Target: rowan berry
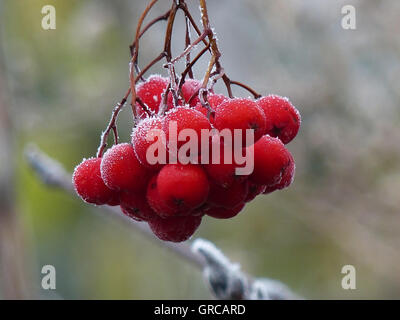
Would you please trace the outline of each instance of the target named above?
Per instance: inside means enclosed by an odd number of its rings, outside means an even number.
[[[230,209],[222,207],[210,207],[206,212],[207,215],[218,219],[229,219],[234,217],[242,211],[245,205],[244,201],[236,206]]]
[[[169,207],[160,197],[157,186],[157,175],[154,175],[150,180],[147,188],[147,192],[146,197],[149,204],[152,209],[161,217],[169,217],[177,215],[178,211],[178,210]]]
[[[247,203],[251,201],[256,198],[259,194],[261,194],[265,191],[266,187],[263,185],[256,184],[251,182],[249,182],[249,191],[245,201]]]
[[[220,137],[215,137],[212,139],[212,143],[219,144],[219,157],[214,157],[219,159],[218,163],[213,163],[213,156],[212,146],[211,146],[209,162],[208,164],[204,164],[203,166],[207,174],[213,182],[225,188],[229,187],[236,181],[244,181],[249,177],[244,175],[239,175],[236,173],[236,169],[242,167],[244,165],[239,165],[235,159],[235,155],[233,151],[231,146],[227,145],[220,141]]]
[[[248,182],[247,180],[243,182],[236,181],[229,188],[225,188],[217,185],[214,183],[210,183],[210,189],[209,196],[207,200],[208,203],[218,207],[230,208],[234,208],[245,200],[247,196],[248,192]]]
[[[297,134],[299,130],[301,122],[301,117],[298,111],[287,98],[282,97],[275,95],[271,95],[260,98],[257,102],[258,106],[263,110],[267,120],[266,133],[273,137],[277,137],[285,144],[289,143]]]
[[[184,99],[186,103],[193,107],[197,105],[197,103],[200,103],[200,100],[198,96],[198,92],[201,87],[202,87],[202,83],[198,80],[194,79],[186,79],[182,86],[181,93],[181,94]]]
[[[217,108],[214,118],[214,125],[218,130],[229,129],[234,133],[234,129],[241,130],[242,140],[242,146],[244,147],[250,145],[246,140],[246,130],[250,129],[254,130],[254,143],[265,133],[266,127],[266,119],[263,111],[255,102],[249,99],[239,98],[234,99],[231,99],[224,102]]]
[[[176,124],[177,135],[175,138],[177,139],[181,131],[186,129],[190,129],[194,130],[198,143],[197,149],[199,153],[201,149],[201,129],[211,130],[211,125],[208,119],[201,112],[197,111],[192,108],[184,107],[177,107],[166,114],[163,121],[163,129],[165,133],[168,147],[172,138],[170,130],[173,126],[172,125]],[[188,136],[185,141],[177,141],[177,147],[178,149],[183,145],[191,139]]]
[[[225,96],[221,94],[209,94],[208,97],[208,102],[212,110],[215,112],[219,106],[220,105],[224,102],[228,100],[228,97]],[[199,111],[205,115],[206,116],[208,115],[208,111],[200,102],[196,104],[195,110]],[[210,114],[210,118],[209,119],[212,124],[214,121],[214,114]]]
[[[198,216],[186,216],[182,217],[172,217],[163,219],[159,217],[149,221],[149,225],[154,234],[160,239],[166,241],[176,242],[180,242],[188,240],[194,233],[201,224],[202,217]]]
[[[291,154],[290,153],[289,161],[285,167],[283,168],[282,177],[280,181],[275,184],[271,186],[267,186],[263,192],[265,194],[267,194],[277,190],[280,190],[288,187],[293,181],[295,173],[295,163],[293,158]]]
[[[142,192],[122,192],[120,196],[120,205],[122,210],[124,214],[136,220],[141,221],[148,221],[157,217],[156,213],[152,209],[147,202],[146,198],[146,194]]]
[[[149,156],[147,153],[150,146],[156,143],[159,147],[159,151],[165,153],[165,157],[168,157],[166,146],[166,142],[161,139],[166,136],[162,130],[162,122],[160,118],[153,117],[151,118],[147,118],[143,120],[133,129],[132,136],[132,142],[133,148],[137,157],[141,164],[147,168],[154,170],[159,170],[166,163],[149,163]],[[160,156],[160,158],[164,158],[159,155],[156,149],[154,156]]]
[[[160,171],[157,178],[157,187],[160,198],[167,206],[183,215],[189,215],[190,211],[202,205],[206,201],[209,191],[210,186],[204,169],[200,165],[186,164],[188,165],[176,164],[167,164]]]
[[[103,156],[101,163],[101,175],[106,185],[113,190],[121,190],[140,191],[146,186],[149,177],[146,168],[142,166],[136,156],[132,145],[127,143],[122,143],[112,146]]]
[[[169,81],[167,78],[162,77],[158,75],[152,75],[145,81],[136,86],[136,95],[144,104],[148,106],[148,108],[156,113],[159,111],[159,107],[162,102],[162,95],[165,91],[168,85]],[[136,105],[137,115],[141,118],[145,118],[146,114],[141,105],[138,102]]]
[[[271,186],[277,183],[282,179],[282,175],[285,169],[290,163],[292,158],[290,152],[285,147],[283,143],[278,138],[270,137],[269,135],[265,135],[251,147],[249,147],[249,152],[253,153],[254,161],[254,168],[253,172],[250,176],[250,180],[254,183],[267,186]]]
[[[100,169],[101,158],[91,158],[89,159],[84,159],[75,169],[73,175],[73,183],[75,190],[80,197],[86,202],[99,205],[108,204],[115,205],[117,201],[118,197],[118,193],[112,190],[106,186],[101,176]]]

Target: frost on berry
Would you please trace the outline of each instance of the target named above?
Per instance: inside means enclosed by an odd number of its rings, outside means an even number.
[[[208,94],[208,102],[212,110],[215,112],[220,105],[228,99],[227,97],[221,94]],[[206,116],[208,116],[208,108],[204,107],[199,101],[194,109],[202,113]],[[215,115],[211,114],[209,119],[212,124],[214,121],[214,116]]]
[[[197,150],[200,151],[201,149],[201,130],[211,130],[211,125],[208,119],[200,112],[186,106],[181,106],[183,107],[178,107],[166,113],[166,114],[163,120],[163,129],[165,133],[167,141],[167,144],[170,148],[170,142],[174,139],[178,139],[179,135],[183,130],[188,129],[192,129],[198,141]],[[177,141],[177,147],[178,149],[187,142],[189,142],[189,137],[185,140]],[[177,137],[169,136],[174,130],[175,127]]]
[[[80,197],[85,201],[89,203],[100,205],[107,204],[114,205],[118,204],[118,193],[108,188],[105,184],[101,177],[100,168],[101,158],[91,158],[89,159],[84,159],[75,169],[73,175],[73,183],[75,190]]]
[[[198,208],[206,201],[210,186],[206,174],[201,166],[190,164],[185,165],[179,164],[168,164],[162,168],[157,177],[157,187],[160,198],[169,207],[176,210],[183,215],[188,214],[194,209]]]
[[[162,169],[163,163],[158,162],[154,163],[149,162],[149,156],[147,153],[152,145],[158,147],[155,151],[154,156],[165,160],[167,156],[166,143],[163,138],[165,136],[162,130],[162,119],[155,117],[143,119],[133,130],[132,135],[132,142],[133,148],[137,157],[141,164],[147,168],[154,170]],[[158,154],[158,152],[162,152],[164,154]]]
[[[293,159],[290,153],[279,139],[265,135],[250,148],[250,152],[253,153],[254,159],[254,170],[249,179],[254,183],[267,186],[272,186],[280,182],[286,169],[289,167]]]
[[[241,182],[236,180],[229,188],[225,188],[217,185],[213,183],[210,184],[210,191],[209,196],[207,202],[213,206],[222,207],[226,208],[231,209],[235,207],[241,203],[245,201],[248,193],[248,181]]]
[[[242,146],[247,146],[246,135],[246,130],[251,128],[254,132],[254,141],[257,141],[265,133],[266,127],[266,119],[263,110],[257,106],[255,102],[250,99],[237,98],[235,99],[231,99],[224,102],[217,108],[214,118],[214,125],[218,130],[229,129],[234,133],[234,129],[241,130],[242,140]]]
[[[202,217],[198,216],[186,216],[184,217],[173,217],[162,219],[164,218],[157,218],[149,221],[149,225],[154,234],[160,239],[166,241],[176,242],[180,242],[188,240],[194,233],[201,224]]]
[[[266,133],[273,137],[277,137],[285,144],[289,143],[290,141],[294,139],[298,132],[301,124],[301,117],[298,111],[287,98],[273,95],[260,98],[257,102],[258,106],[263,109],[267,120]]]
[[[204,169],[211,180],[218,185],[227,188],[231,186],[234,182],[240,182],[246,180],[248,176],[242,175],[236,175],[236,169],[244,166],[244,164],[239,165],[235,159],[234,149],[230,145],[224,144],[221,140],[221,138],[216,136],[212,139],[213,144],[216,144],[215,148],[219,146],[219,158],[217,163],[213,161],[213,150],[210,150],[210,156],[209,163],[203,165]]]
[[[122,192],[120,198],[120,205],[122,210],[124,214],[136,220],[141,221],[148,221],[155,218],[156,214],[149,205],[146,199],[146,194],[142,192]]]
[[[143,189],[147,185],[148,175],[146,168],[142,166],[136,156],[132,145],[127,143],[120,143],[122,144],[115,145],[105,153],[101,162],[101,175],[106,185],[113,190],[129,190],[138,191]]]
[[[202,86],[202,84],[199,80],[191,79],[187,79],[184,83],[182,87],[181,93],[186,103],[188,103],[191,107],[196,106],[196,104],[201,102],[200,101],[198,95],[195,95],[199,90]]]
[[[213,206],[209,208],[206,212],[207,215],[218,219],[229,219],[234,217],[240,213],[243,209],[245,205],[246,204],[242,202],[232,208],[228,208]]]
[[[178,214],[178,210],[175,208],[170,208],[164,201],[160,196],[158,191],[157,184],[157,175],[154,175],[149,182],[147,189],[147,195],[146,193],[147,200],[150,206],[160,217],[164,217],[164,218],[168,217],[175,216]]]
[[[275,184],[271,186],[267,186],[263,192],[263,194],[267,194],[277,190],[280,190],[289,187],[292,183],[294,179],[295,173],[295,163],[293,158],[291,154],[290,153],[289,161],[285,167],[283,169],[281,180],[279,181]]]
[[[162,102],[162,95],[166,89],[168,85],[169,81],[168,79],[158,75],[151,75],[146,81],[141,83],[136,86],[136,94],[139,99],[153,111],[156,113],[159,111],[159,107]],[[145,112],[140,104],[136,104],[137,115],[141,118],[145,117]]]

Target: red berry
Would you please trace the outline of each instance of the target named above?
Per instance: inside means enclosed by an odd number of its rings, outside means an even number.
[[[136,128],[134,128],[132,135],[132,142],[135,153],[138,159],[142,165],[148,168],[155,170],[161,169],[164,163],[157,163],[153,164],[149,163],[147,153],[148,149],[151,145],[156,144],[160,146],[159,150],[164,150],[166,158],[168,156],[166,148],[166,141],[157,140],[165,134],[162,130],[162,121],[158,118],[146,118],[140,122]],[[155,156],[159,156],[163,159],[163,155],[158,155],[156,152]]]
[[[280,190],[288,187],[293,181],[295,173],[295,163],[293,158],[291,154],[290,155],[290,160],[283,170],[281,180],[277,183],[271,186],[267,186],[263,192],[265,194],[271,193],[272,192],[276,190]]]
[[[207,175],[212,179],[212,181],[221,186],[227,188],[232,185],[236,181],[242,181],[246,180],[248,176],[236,174],[236,169],[245,165],[238,165],[235,160],[235,156],[231,146],[228,146],[220,142],[220,137],[213,137],[212,142],[220,145],[220,154],[218,158],[219,163],[213,163],[212,159],[213,155],[212,146],[210,149],[210,153],[209,164],[204,164],[203,166],[206,171]],[[230,156],[226,157],[225,154],[226,153],[230,154]]]
[[[273,185],[281,181],[283,172],[284,172],[286,167],[290,164],[292,158],[290,152],[285,147],[283,143],[277,138],[275,138],[265,135],[258,142],[251,146],[249,150],[254,156],[254,170],[250,177],[251,181],[257,184],[268,186]]]
[[[78,195],[86,202],[99,205],[108,204],[114,205],[118,196],[117,192],[112,190],[107,187],[101,177],[100,168],[101,158],[92,158],[88,159],[84,159],[75,169],[73,175],[73,181],[74,187]]]
[[[249,183],[249,191],[245,201],[247,203],[253,200],[257,196],[265,191],[266,187],[263,185],[256,184],[252,183]]]
[[[185,101],[187,103],[191,106],[196,106],[196,104],[201,102],[200,101],[198,95],[194,96],[193,95],[197,93],[202,86],[202,84],[200,81],[193,79],[187,79],[182,86],[181,94]]]
[[[187,216],[185,217],[172,217],[164,219],[162,218],[157,218],[149,221],[149,225],[154,234],[160,239],[166,241],[176,242],[180,242],[188,240],[194,233],[201,224],[202,217],[198,216]]]
[[[120,197],[121,207],[123,213],[132,218],[139,221],[148,221],[158,216],[156,214],[152,209],[147,202],[145,193],[127,192],[122,192]]]
[[[239,98],[231,99],[224,102],[216,109],[214,120],[214,125],[218,130],[222,130],[226,128],[231,130],[238,129],[242,130],[242,146],[245,147],[248,143],[246,145],[246,129],[254,129],[254,139],[255,143],[265,132],[266,128],[266,119],[264,113],[261,108],[259,108],[255,102],[249,99]]]
[[[166,89],[168,85],[169,81],[168,79],[157,75],[152,75],[144,82],[137,85],[136,90],[137,97],[141,99],[142,102],[148,106],[150,110],[154,111],[156,114],[159,110],[159,107],[162,102],[162,95]],[[144,118],[145,116],[145,112],[141,106],[138,103],[136,106],[137,114],[139,117]]]
[[[267,122],[266,133],[273,137],[277,137],[285,144],[289,143],[297,134],[299,130],[301,122],[301,118],[298,111],[287,98],[282,97],[275,95],[269,95],[258,100],[257,103],[263,110],[265,114]]]
[[[273,184],[275,185],[267,186],[266,186],[263,193],[264,195],[269,194],[277,190],[278,190],[277,185],[278,184]]]
[[[208,102],[212,110],[215,112],[219,106],[219,105],[228,100],[229,99],[225,96],[221,94],[209,94],[208,97]],[[199,102],[194,109],[201,112],[202,113],[206,116],[208,115],[208,111],[207,108],[203,107],[201,103]],[[214,116],[212,113],[210,116],[210,122],[213,123],[214,121]]]
[[[160,197],[157,186],[157,175],[154,175],[150,181],[148,185],[146,198],[151,208],[161,217],[169,217],[174,216],[177,214],[177,210],[169,207]]]
[[[190,129],[194,130],[198,140],[198,152],[202,151],[201,150],[201,130],[204,129],[211,130],[211,125],[209,121],[206,116],[199,112],[191,108],[185,107],[177,107],[167,113],[164,119],[163,124],[163,129],[165,133],[167,138],[167,143],[170,147],[170,139],[177,139],[181,131],[185,129]],[[176,123],[177,137],[173,138],[170,134],[169,126],[173,124]],[[189,137],[184,141],[177,141],[177,147],[178,149],[183,145],[191,139]]]
[[[218,219],[229,219],[234,217],[239,213],[241,212],[245,205],[246,204],[242,202],[233,208],[229,209],[221,207],[213,207],[209,208],[206,212],[207,215]]]
[[[163,167],[159,173],[157,179],[157,187],[161,200],[165,202],[169,207],[176,210],[183,215],[188,215],[192,209],[194,209],[200,206],[206,201],[209,190],[209,183],[206,174],[201,166],[197,165],[168,164]]]
[[[248,192],[248,181],[243,182],[235,182],[228,188],[224,188],[212,183],[210,185],[210,189],[209,196],[207,202],[214,206],[228,208],[234,208],[245,200],[247,196]]]
[[[107,203],[107,205],[111,206],[115,206],[120,205],[120,193],[114,191],[114,194]]]
[[[113,190],[123,190],[140,191],[147,185],[148,177],[148,172],[140,163],[135,154],[132,145],[127,143],[120,143],[122,144],[115,145],[105,153],[101,162],[101,175],[106,185]]]

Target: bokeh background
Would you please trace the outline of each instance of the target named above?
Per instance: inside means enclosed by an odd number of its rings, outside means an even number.
[[[195,235],[212,241],[247,272],[255,276],[277,278],[306,298],[329,299],[400,298],[400,73],[399,0],[349,0],[286,0],[208,0],[211,22],[217,31],[224,69],[233,79],[245,82],[263,94],[272,93],[288,96],[301,112],[303,121],[300,133],[288,147],[296,158],[297,170],[295,182],[289,189],[255,199],[237,218],[226,221],[206,219]],[[96,214],[96,208],[86,205],[78,199],[44,186],[26,164],[23,151],[27,144],[33,143],[60,162],[70,171],[83,158],[94,154],[113,107],[122,97],[128,86],[129,45],[133,38],[138,18],[148,1],[114,0],[88,0],[82,1],[0,0],[0,173],[0,297],[22,297],[80,299],[194,299],[209,298],[210,294],[199,272],[167,251],[128,228]],[[141,64],[161,52],[164,24],[160,23],[142,41]],[[57,290],[50,292],[40,289],[41,267],[47,264],[55,265],[57,273]],[[41,27],[41,7],[50,3],[56,7],[57,30],[44,31]],[[357,30],[344,30],[341,26],[341,7],[347,4],[354,5],[357,11]],[[355,265],[357,272],[357,290],[343,290],[341,268],[348,264]],[[128,107],[119,119],[120,137],[128,142],[132,124]],[[174,54],[183,49],[184,29],[183,18],[180,14],[174,33]],[[171,2],[165,0],[155,7],[152,17],[167,10]],[[197,0],[187,0],[198,22],[199,17]],[[207,61],[202,59],[194,75],[201,78]],[[150,72],[165,73],[160,64]],[[235,95],[247,97],[247,92],[236,90]]]

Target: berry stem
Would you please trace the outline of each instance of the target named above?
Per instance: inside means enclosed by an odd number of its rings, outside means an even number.
[[[191,45],[191,39],[190,26],[190,22],[187,16],[185,16],[185,34],[186,32],[185,39],[185,46],[186,48]],[[186,68],[189,68],[188,72],[189,78],[193,79],[194,78],[192,69],[190,66],[191,60],[191,56],[189,51],[186,56]]]
[[[141,31],[139,35],[139,39],[154,25],[158,22],[167,20],[170,14],[170,10],[167,11],[167,12],[162,15],[159,16],[148,23]],[[130,50],[131,56],[133,56],[136,45],[136,37],[135,39],[130,46]]]
[[[131,89],[128,89],[128,90],[123,98],[114,108],[109,122],[106,128],[103,132],[101,136],[100,143],[96,156],[98,158],[102,157],[104,150],[105,149],[107,145],[107,141],[109,134],[112,130],[114,134],[114,138],[116,145],[118,142],[118,135],[117,131],[116,122],[119,113],[125,104],[131,92]]]
[[[254,97],[256,99],[260,98],[263,95],[261,95],[247,85],[244,84],[238,81],[234,81],[230,80],[230,82],[231,84],[239,86],[250,92]]]
[[[198,44],[204,39],[211,33],[211,31],[210,29],[206,29],[195,41],[188,46],[186,48],[180,55],[173,59],[172,59],[171,63],[175,63],[184,57],[190,55],[190,53],[196,46]]]

